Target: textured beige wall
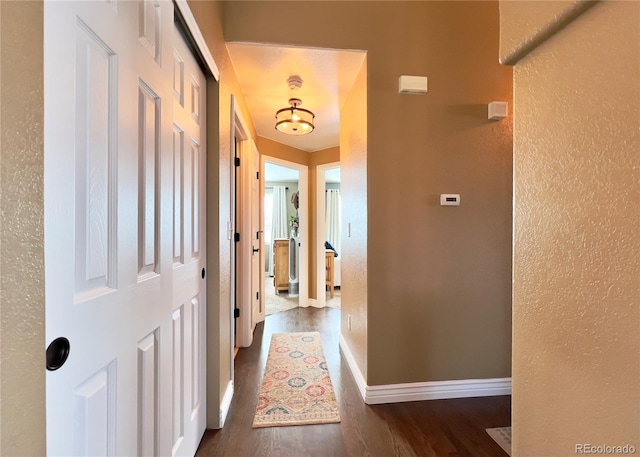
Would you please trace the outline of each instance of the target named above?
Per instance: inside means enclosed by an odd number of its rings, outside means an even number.
[[[227,50],[222,32],[220,2],[189,1],[189,5],[220,71],[220,83],[210,80],[208,84],[208,121],[207,140],[208,144],[207,203],[207,261],[209,274],[207,284],[208,328],[208,340],[207,351],[208,369],[207,428],[215,428],[219,426],[220,401],[232,376],[231,369],[230,327],[231,265],[231,246],[227,236],[227,221],[233,220],[231,213],[232,172],[231,159],[233,152],[231,148],[231,95],[235,95],[235,100],[248,126],[252,138],[256,137],[254,129],[231,62]],[[218,395],[210,394],[218,391]],[[219,110],[214,109],[219,105]]]
[[[545,1],[500,1],[500,8],[501,17],[500,28],[501,37],[500,42],[500,62],[512,65],[556,33],[589,8],[595,4],[597,0]]]
[[[515,196],[514,235],[513,448],[515,456],[575,456],[575,444],[610,445],[632,445],[640,452],[640,50],[640,2],[604,2],[594,6],[518,63],[514,71],[515,125],[514,152]],[[517,10],[511,6],[510,13],[518,22]],[[521,14],[532,14],[525,7]],[[503,16],[503,24],[512,16]]]
[[[0,135],[0,210],[2,214],[0,230],[0,331],[3,340],[0,349],[0,361],[2,368],[0,375],[0,454],[4,456],[45,456],[45,328],[44,317],[43,174],[43,7],[41,2],[14,2],[2,1],[0,5],[0,123],[2,127]]]
[[[368,292],[367,288],[368,276],[368,221],[367,188],[368,131],[367,118],[368,109],[367,92],[367,74],[368,58],[365,58],[351,90],[340,112],[341,197],[342,220],[341,233],[341,306],[342,310],[341,333],[346,341],[363,376],[367,379],[369,363],[367,359],[368,349]],[[347,325],[347,316],[351,316],[351,330]]]
[[[499,15],[498,2],[402,1],[339,2],[325,1],[285,2],[269,1],[224,2],[224,22],[226,40],[367,50],[367,151],[366,158],[367,208],[367,261],[366,322],[353,322],[365,328],[362,353],[368,352],[368,385],[408,382],[510,377],[511,347],[511,272],[512,142],[511,117],[501,122],[487,121],[487,103],[496,100],[511,102],[512,70],[498,63]],[[398,77],[403,74],[428,76],[430,90],[427,96],[398,95]],[[462,206],[455,208],[439,207],[439,193],[462,193]],[[343,295],[347,295],[348,280],[343,274]]]

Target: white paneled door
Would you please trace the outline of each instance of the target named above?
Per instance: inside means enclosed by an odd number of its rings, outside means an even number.
[[[45,2],[45,177],[46,343],[59,343],[56,350],[48,351],[47,394],[47,454],[52,455],[193,455],[205,427],[204,325],[205,321],[204,257],[205,79],[175,28],[171,1],[113,1]]]
[[[205,139],[206,123],[205,100],[206,80],[178,30],[174,28],[173,53],[173,136],[172,140],[173,200],[173,317],[172,348],[174,355],[172,363],[173,382],[172,387],[172,445],[173,455],[194,455],[206,427],[205,394],[206,390],[205,341],[206,320],[205,315],[205,247],[203,242],[205,230],[205,170],[206,148]]]
[[[262,269],[260,265],[260,257],[259,252],[261,244],[260,218],[260,172],[260,158],[258,150],[254,142],[251,140],[251,147],[250,158],[252,166],[251,183],[251,224],[252,246],[251,269],[251,284],[252,294],[251,299],[252,327],[252,331],[258,323],[265,320],[264,301],[264,297],[260,297],[261,284],[260,279]]]

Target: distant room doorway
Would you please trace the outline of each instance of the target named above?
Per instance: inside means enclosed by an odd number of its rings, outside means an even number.
[[[299,306],[300,286],[300,221],[299,209],[300,203],[300,171],[273,162],[265,161],[264,176],[265,176],[264,209],[264,221],[265,263],[263,267],[265,289],[264,293],[265,315],[269,315],[279,312],[290,310]]]

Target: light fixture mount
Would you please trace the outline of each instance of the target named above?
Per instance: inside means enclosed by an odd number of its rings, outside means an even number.
[[[314,113],[306,109],[300,108],[302,101],[298,98],[290,98],[288,102],[290,106],[277,111],[275,116],[276,120],[275,129],[283,133],[291,135],[303,135],[311,133],[315,127],[313,122],[315,117]]]
[[[298,75],[292,75],[288,78],[287,83],[290,90],[296,90],[301,88],[303,83],[303,82],[302,78]]]

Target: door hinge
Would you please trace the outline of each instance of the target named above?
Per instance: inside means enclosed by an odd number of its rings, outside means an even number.
[[[234,318],[239,318],[240,316],[240,309],[238,308],[234,308]]]
[[[236,232],[235,234],[234,232],[234,240],[235,242],[239,242],[240,240],[240,233]]]
[[[256,292],[256,300],[259,300],[259,292]]]
[[[259,172],[256,172],[256,179],[259,180]]]
[[[235,157],[234,159],[234,163],[236,167],[239,167],[240,165],[240,159],[239,157]]]

